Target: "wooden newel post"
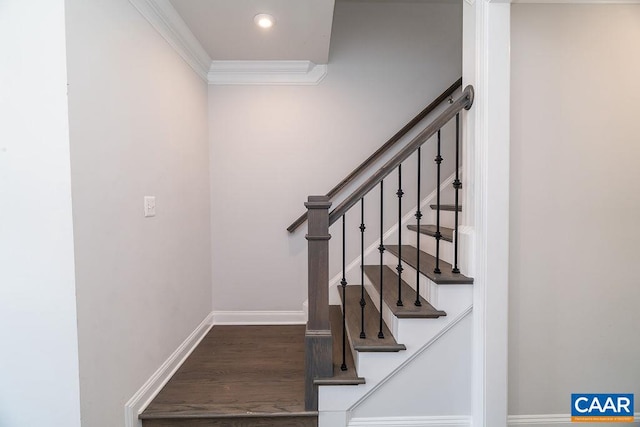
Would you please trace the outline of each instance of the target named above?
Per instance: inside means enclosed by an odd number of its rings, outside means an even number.
[[[305,205],[308,210],[308,232],[306,236],[308,243],[308,319],[305,336],[305,369],[306,373],[305,396],[305,406],[307,410],[318,410],[318,390],[313,380],[322,377],[333,377],[332,348],[332,340],[329,319],[328,281],[329,277],[329,241],[331,237],[329,233],[329,210],[331,203],[327,196],[309,196],[308,201]]]

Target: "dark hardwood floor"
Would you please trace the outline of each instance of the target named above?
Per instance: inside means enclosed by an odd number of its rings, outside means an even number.
[[[236,427],[245,426],[268,427],[272,426],[293,427],[317,426],[317,413],[304,411],[304,325],[280,326],[215,326],[211,330],[172,378],[140,416],[144,427]]]

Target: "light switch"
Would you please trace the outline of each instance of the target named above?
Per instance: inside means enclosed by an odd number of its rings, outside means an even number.
[[[156,215],[156,205],[155,196],[145,196],[144,199],[144,216],[147,217],[152,217]]]

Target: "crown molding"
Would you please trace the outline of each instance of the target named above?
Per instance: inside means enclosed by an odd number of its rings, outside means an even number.
[[[174,49],[201,78],[206,81],[211,59],[200,43],[191,31],[187,25],[172,5],[169,0],[128,0]]]
[[[316,64],[310,61],[294,60],[290,61],[212,61],[208,76],[208,83],[214,85],[317,85],[327,75],[327,64]]]
[[[213,61],[176,10],[168,0],[128,0],[202,79],[213,85],[316,85],[324,78],[327,72],[327,65],[318,65],[310,61]]]

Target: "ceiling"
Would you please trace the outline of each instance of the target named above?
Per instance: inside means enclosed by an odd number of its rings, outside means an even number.
[[[170,0],[172,4],[213,61],[255,60],[308,60],[318,64],[327,64],[328,58],[334,7],[334,0]],[[266,30],[255,26],[253,19],[258,13],[268,13],[275,17],[276,23],[273,28]]]

